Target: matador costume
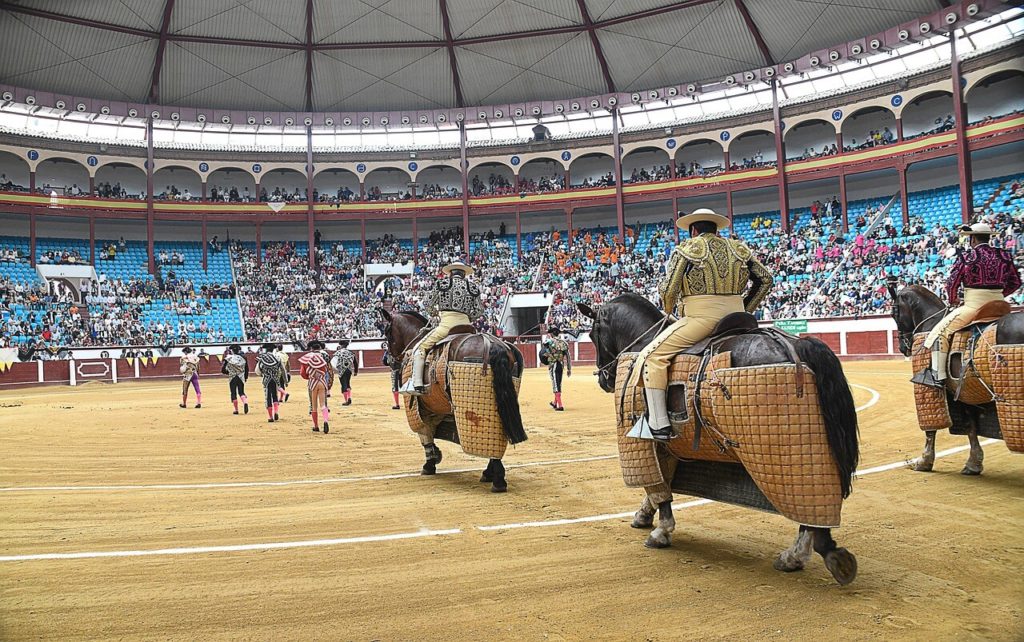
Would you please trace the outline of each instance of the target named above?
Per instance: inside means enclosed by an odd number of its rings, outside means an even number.
[[[718,229],[729,226],[729,220],[709,209],[699,209],[678,219],[677,226],[691,232],[691,238],[679,244],[672,253],[659,291],[663,307],[667,314],[677,314],[678,320],[668,326],[640,352],[627,386],[632,387],[643,377],[648,414],[637,422],[630,435],[666,441],[674,437],[667,411],[668,368],[674,356],[710,335],[718,322],[731,313],[746,311],[752,313],[770,292],[774,277],[741,241],[722,238],[717,233]]]
[[[426,307],[432,319],[437,319],[436,325],[413,349],[413,360],[412,377],[400,390],[401,394],[418,395],[425,393],[423,379],[427,352],[439,342],[448,336],[452,329],[461,325],[470,325],[483,315],[480,288],[466,277],[474,273],[473,268],[459,260],[441,269],[444,275],[438,278]]]

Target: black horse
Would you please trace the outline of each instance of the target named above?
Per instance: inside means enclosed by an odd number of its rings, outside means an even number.
[[[797,356],[814,372],[829,445],[837,465],[843,498],[848,497],[859,457],[858,426],[854,401],[839,360],[825,344],[814,338],[800,339],[789,338]],[[638,351],[651,341],[660,329],[665,315],[645,298],[632,293],[622,295],[594,309],[584,304],[577,305],[581,313],[594,320],[590,336],[596,348],[599,386],[606,392],[614,392],[617,364],[622,353]],[[856,559],[846,549],[837,547],[829,528],[801,525],[795,543],[776,558],[775,569],[786,571],[802,570],[814,550],[824,558],[826,566],[840,584],[847,584],[856,576]],[[735,336],[722,342],[717,350],[731,352],[732,366],[739,367],[786,363],[793,363],[789,350],[776,338],[763,334],[753,333]],[[658,501],[659,525],[647,542],[648,547],[660,548],[670,545],[669,533],[675,528],[670,500]],[[632,524],[636,529],[653,527],[654,504],[646,497]],[[680,471],[691,464],[683,463],[676,471],[672,490],[679,490]],[[671,457],[663,445],[658,443],[659,459]]]
[[[911,285],[897,291],[894,283],[890,281],[888,290],[893,302],[891,314],[897,325],[900,352],[908,357],[912,356],[914,335],[931,331],[942,319],[949,310],[938,296],[928,289],[919,285]],[[997,425],[991,425],[996,413],[992,407],[968,405],[948,397],[953,426],[950,430],[952,434],[966,434],[970,444],[970,455],[961,472],[965,475],[978,475],[982,473],[984,455],[978,435],[996,438],[1002,438]],[[1024,344],[1024,313],[1018,312],[1005,316],[996,323],[996,340],[998,344]],[[928,430],[926,434],[926,442],[921,457],[911,466],[914,471],[932,472],[935,456],[936,430]]]

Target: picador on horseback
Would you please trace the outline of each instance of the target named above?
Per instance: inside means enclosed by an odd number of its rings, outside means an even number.
[[[731,313],[746,311],[751,314],[770,292],[773,276],[741,241],[721,238],[717,230],[729,226],[729,219],[709,209],[699,209],[676,220],[679,228],[688,231],[691,237],[678,245],[671,254],[665,277],[659,287],[660,299],[667,314],[677,313],[679,319],[670,324],[641,351],[628,385],[635,385],[642,373],[648,412],[634,427],[635,436],[665,441],[674,437],[667,409],[668,368],[674,356],[710,335],[717,323]]]
[[[628,487],[643,488],[645,496],[631,526],[652,530],[644,544],[655,549],[670,546],[675,523],[672,511],[673,492],[781,514],[800,525],[796,541],[775,560],[776,570],[800,571],[816,551],[839,584],[850,583],[857,573],[856,557],[833,540],[830,530],[840,525],[843,500],[850,494],[859,456],[857,416],[850,388],[837,356],[818,338],[792,336],[771,327],[760,327],[752,314],[771,288],[772,276],[743,243],[718,237],[718,229],[729,224],[728,219],[708,210],[699,210],[677,221],[692,237],[674,250],[660,293],[665,310],[680,314],[677,321],[639,294],[628,292],[598,306],[577,303],[580,312],[593,321],[589,334],[596,350],[598,383],[603,390],[615,393],[616,430],[623,480]]]
[[[887,288],[893,300],[892,316],[897,325],[900,351],[912,360],[915,406],[919,428],[926,433],[925,446],[921,456],[912,466],[915,471],[932,471],[935,459],[936,431],[947,429],[954,435],[966,435],[970,443],[970,454],[961,472],[966,475],[982,474],[984,454],[980,437],[1002,439],[1009,450],[1024,453],[1024,390],[1020,374],[1024,368],[1024,312],[1011,313],[1011,305],[1003,299],[1021,288],[1021,275],[1009,252],[988,244],[995,231],[986,222],[961,227],[960,236],[970,238],[968,249],[959,249],[945,288],[951,311],[935,293],[920,285],[913,285],[897,290],[897,279],[891,278]]]
[[[948,360],[952,335],[972,320],[977,312],[987,303],[1001,301],[1021,288],[1021,277],[1010,253],[1004,249],[993,247],[989,243],[994,231],[986,222],[962,227],[959,235],[970,237],[970,246],[966,251],[958,248],[957,256],[946,285],[946,292],[949,304],[953,309],[938,322],[925,339],[925,347],[931,350],[931,368],[915,374],[913,382],[943,388],[948,375]],[[962,305],[957,305],[961,300],[960,294],[961,288],[963,292]]]
[[[426,304],[427,310],[431,317],[436,320],[436,326],[413,348],[413,357],[412,378],[399,390],[404,395],[421,395],[425,392],[424,379],[424,370],[427,352],[439,342],[448,336],[452,329],[458,326],[470,326],[483,315],[479,287],[468,279],[475,269],[459,260],[441,269],[444,275],[437,279],[430,297]]]
[[[509,444],[515,445],[527,440],[518,403],[518,391],[523,369],[523,355],[512,345],[490,334],[477,331],[473,324],[483,313],[479,288],[467,278],[474,269],[459,260],[445,267],[427,304],[433,323],[416,311],[379,311],[385,322],[384,329],[389,363],[405,382],[399,389],[406,397],[406,417],[412,431],[418,435],[425,454],[423,474],[433,475],[443,456],[434,439],[446,440],[460,445],[466,454],[488,458],[488,462],[480,481],[492,483],[492,492],[506,492],[507,486],[502,458]]]

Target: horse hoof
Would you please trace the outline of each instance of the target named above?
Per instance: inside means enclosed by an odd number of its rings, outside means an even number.
[[[788,560],[784,559],[784,555],[780,554],[773,563],[773,568],[778,571],[785,572],[794,572],[804,570],[804,563],[798,559],[794,560]]]
[[[646,548],[653,549],[663,549],[671,547],[671,538],[667,535],[657,536],[653,534],[645,540],[644,545]]]
[[[493,484],[491,488],[491,493],[503,493],[507,492],[508,488],[507,484],[501,485]]]
[[[919,461],[911,466],[911,470],[918,472],[933,472],[933,463],[926,463],[922,461]]]
[[[654,525],[654,518],[653,514],[649,516],[640,514],[634,516],[630,526],[635,529],[651,529]]]
[[[490,475],[484,474],[483,474],[480,479],[480,483],[490,483],[494,480],[493,479]]]
[[[982,469],[973,469],[967,466],[966,466],[961,470],[961,474],[967,476],[976,476],[982,474]]]
[[[853,581],[857,573],[857,562],[854,555],[844,548],[838,548],[827,553],[824,558],[825,566],[840,585],[843,586],[847,585]]]
[[[436,475],[436,465],[432,463],[429,463],[424,465],[421,471],[421,475]]]

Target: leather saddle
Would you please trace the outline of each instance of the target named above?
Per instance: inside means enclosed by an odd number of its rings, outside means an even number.
[[[971,316],[954,325],[954,332],[966,329],[972,326],[979,326],[994,323],[1011,312],[1011,305],[1004,300],[999,301],[991,301],[986,303]]]
[[[734,312],[721,319],[716,325],[709,336],[684,350],[679,354],[694,355],[702,355],[707,349],[710,344],[723,338],[743,334],[758,329],[758,322],[754,316],[745,312]]]

